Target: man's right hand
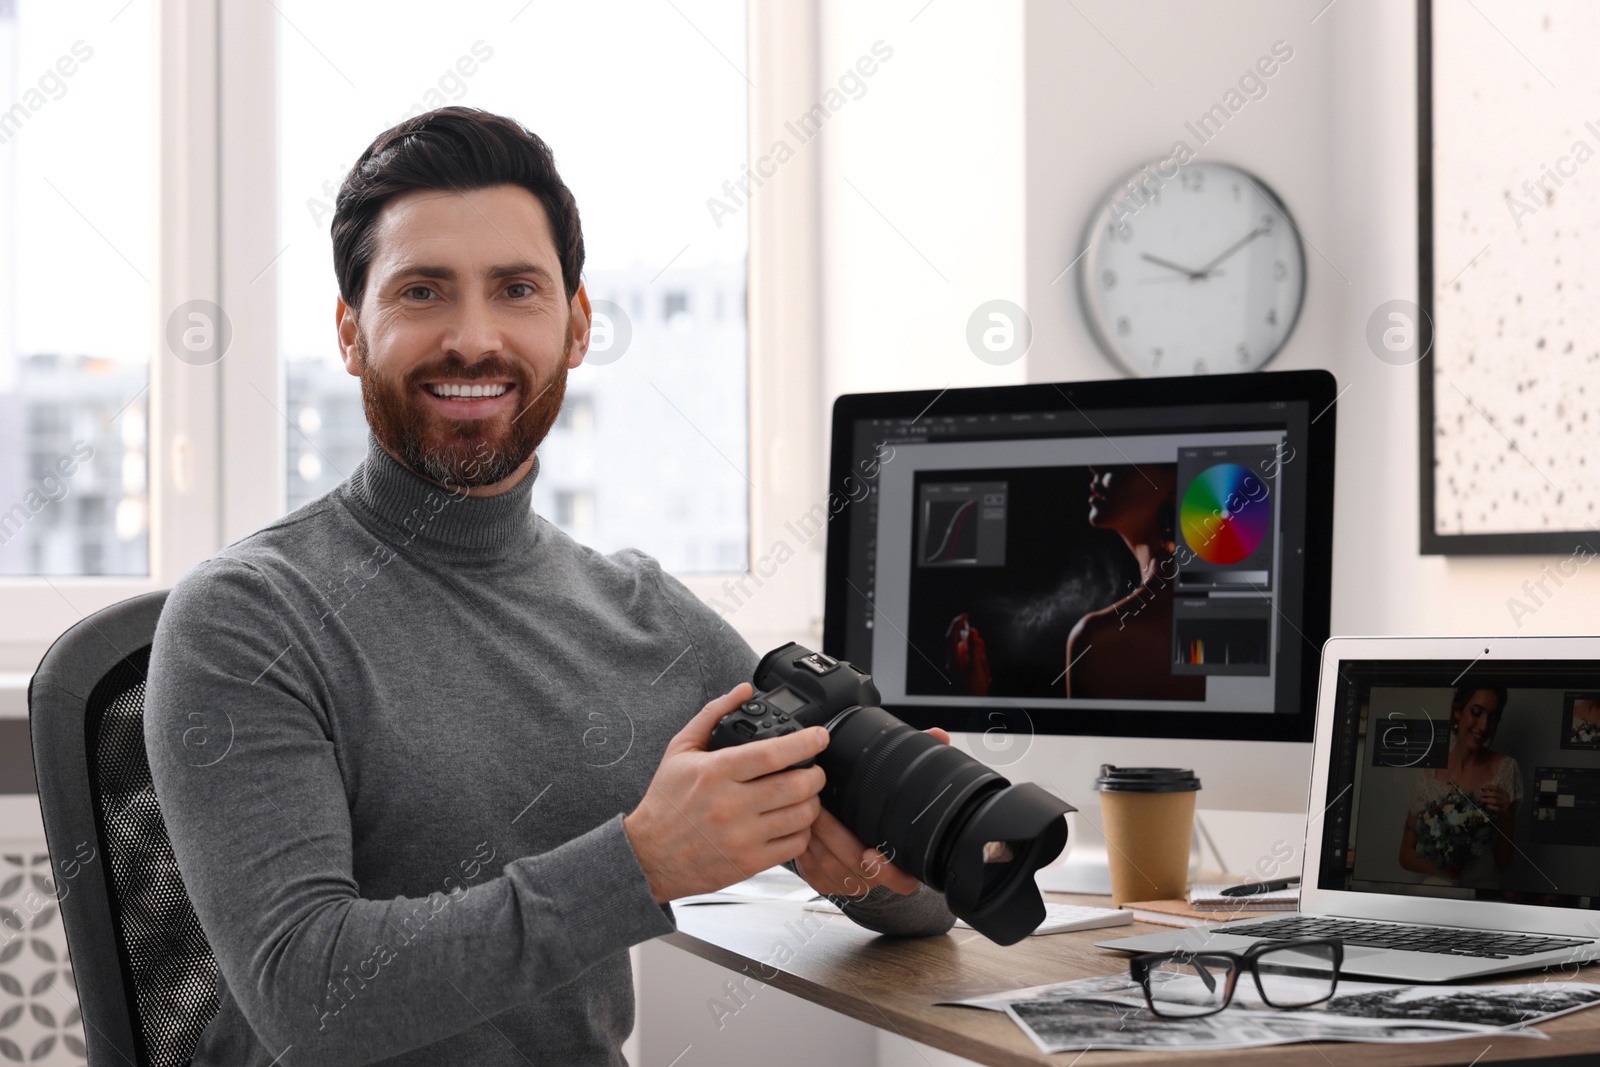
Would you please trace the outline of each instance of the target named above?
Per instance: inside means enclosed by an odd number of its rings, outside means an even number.
[[[657,903],[720,889],[801,855],[809,845],[811,825],[821,810],[819,795],[826,778],[818,766],[786,771],[786,767],[814,757],[826,747],[830,736],[822,726],[778,737],[709,752],[709,740],[716,724],[753,694],[751,684],[745,682],[708,704],[671,740],[641,803],[622,822]]]

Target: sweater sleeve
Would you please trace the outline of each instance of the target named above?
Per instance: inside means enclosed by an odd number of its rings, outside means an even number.
[[[697,652],[704,678],[705,698],[708,702],[742,681],[750,681],[760,657],[727,621],[651,560],[661,580],[663,594],[670,599],[689,632],[689,638]],[[920,882],[914,893],[903,895],[879,885],[860,898],[829,896],[853,922],[873,932],[896,936],[922,936],[946,933],[956,921],[939,892]],[[783,866],[798,874],[793,860]]]
[[[329,717],[334,714],[286,605],[259,571],[242,561],[221,558],[204,562],[177,585],[163,610],[152,649],[147,686],[145,733],[153,780],[184,882],[223,977],[255,1034],[274,1056],[293,1046],[294,1064],[362,1064],[425,1047],[568,982],[605,957],[676,928],[669,907],[656,904],[618,816],[547,852],[513,860],[496,876],[466,886],[451,879],[426,897],[364,898],[353,875],[350,807]]]

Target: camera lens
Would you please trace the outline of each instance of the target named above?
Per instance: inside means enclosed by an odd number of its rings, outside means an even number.
[[[1015,943],[1037,928],[1046,914],[1033,874],[1061,853],[1068,837],[1063,815],[1074,808],[1032,783],[1014,784],[965,753],[905,723],[877,705],[881,697],[870,676],[855,666],[790,642],[763,655],[753,675],[759,701],[793,717],[797,728],[823,724],[831,738],[821,755],[794,766],[821,765],[827,776],[821,803],[862,841],[879,849],[892,863],[943,894],[952,913],[1002,946]],[[730,716],[713,736],[713,748],[775,735],[764,730],[748,731],[748,721]]]
[[[830,724],[831,742],[817,759],[827,775],[823,803],[864,841],[884,849],[893,863],[944,894],[953,913],[999,944],[1012,944],[1033,931],[1044,918],[1044,906],[1032,874],[1061,853],[1068,833],[1062,816],[1070,806],[1031,783],[1015,785],[961,751],[909,726],[881,708],[857,706],[844,711]]]

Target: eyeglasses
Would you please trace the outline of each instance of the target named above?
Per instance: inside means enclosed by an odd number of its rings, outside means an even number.
[[[1143,954],[1129,959],[1132,978],[1142,987],[1148,1008],[1156,1016],[1166,1018],[1193,1018],[1220,1012],[1231,1002],[1240,973],[1251,972],[1262,1002],[1276,1009],[1297,1009],[1328,1001],[1334,994],[1343,957],[1343,943],[1337,938],[1262,942],[1241,953],[1218,950],[1181,951]]]

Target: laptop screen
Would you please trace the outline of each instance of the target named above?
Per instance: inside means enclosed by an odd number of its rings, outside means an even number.
[[[1600,664],[1570,661],[1472,663],[1431,661],[1345,661],[1340,663],[1327,794],[1323,799],[1320,889],[1498,901],[1550,907],[1600,909]]]

